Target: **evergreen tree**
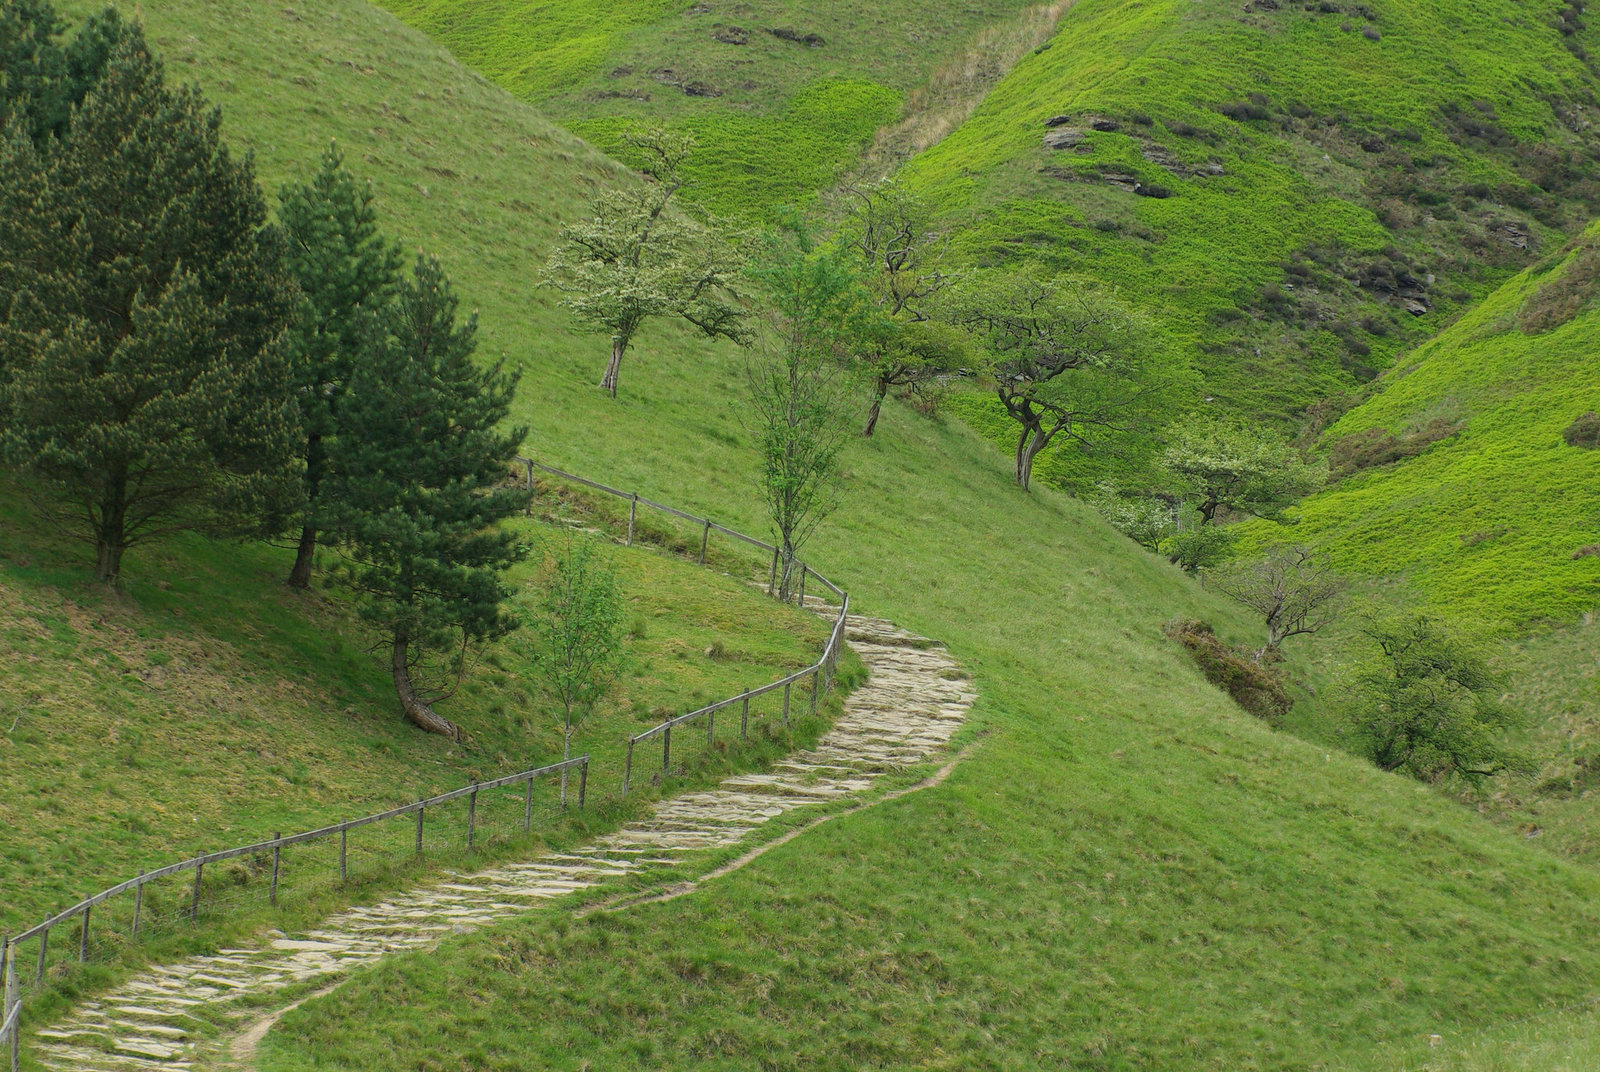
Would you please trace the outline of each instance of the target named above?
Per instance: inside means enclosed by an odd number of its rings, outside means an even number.
[[[289,338],[304,425],[304,489],[306,502],[296,559],[286,583],[304,589],[309,583],[319,529],[326,526],[335,509],[324,498],[331,441],[341,433],[342,405],[354,366],[377,330],[380,314],[392,297],[402,264],[400,249],[383,238],[378,229],[370,183],[360,182],[344,168],[342,154],[330,143],[316,177],[308,184],[287,187],[282,191],[279,215],[286,239],[287,267],[301,288],[302,302]]]
[[[26,475],[42,506],[97,547],[97,577],[115,584],[127,548],[182,528],[241,534],[292,508],[298,489],[293,448],[299,422],[281,339],[292,309],[294,285],[283,273],[280,236],[265,225],[266,209],[249,160],[234,161],[220,139],[220,116],[194,88],[169,89],[137,26],[124,26],[102,77],[75,113],[67,133],[38,150],[15,131],[0,150],[0,190],[25,192],[0,196],[0,235],[24,243],[1,254],[0,276],[12,290],[0,315],[0,354],[6,362],[0,447],[9,463]]]
[[[58,40],[64,26],[48,0],[0,0],[0,126],[16,120],[36,145],[42,146],[48,138],[65,134],[73,107],[77,106],[102,74],[113,48],[127,28],[113,7],[89,17],[77,35],[63,47]]]
[[[526,549],[496,523],[524,508],[527,493],[501,485],[526,429],[500,430],[515,390],[516,377],[503,371],[502,362],[481,370],[474,362],[476,317],[456,326],[457,301],[436,259],[421,257],[384,317],[385,341],[353,375],[341,420],[353,432],[337,440],[328,500],[339,504],[339,523],[348,543],[350,584],[361,594],[361,613],[380,633],[404,715],[421,728],[460,739],[460,730],[432,708],[455,687],[425,697],[423,677],[451,676],[459,683],[471,647],[511,632],[517,622],[503,607],[508,594],[500,573],[525,555]]]

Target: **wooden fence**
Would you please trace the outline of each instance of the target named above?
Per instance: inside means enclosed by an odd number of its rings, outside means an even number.
[[[88,961],[93,913],[125,893],[132,893],[131,925],[125,937],[136,941],[147,913],[145,887],[184,872],[193,871],[193,884],[182,892],[178,915],[193,925],[201,911],[205,866],[241,858],[270,861],[269,904],[278,904],[286,848],[338,838],[338,870],[340,883],[349,877],[350,832],[406,816],[415,816],[414,836],[406,839],[417,855],[423,852],[426,809],[466,800],[465,844],[472,848],[478,827],[478,794],[523,784],[521,829],[531,831],[535,781],[550,775],[579,771],[578,807],[585,806],[590,756],[584,756],[475,784],[365,817],[265,841],[197,855],[139,875],[91,895],[9,939],[0,939],[0,973],[4,976],[0,998],[0,1054],[8,1054],[11,1072],[18,1072],[23,991],[27,984],[27,971],[17,966],[17,951],[24,942],[38,941],[31,983],[41,983],[49,963],[51,932],[78,919],[74,960]],[[820,700],[833,690],[849,604],[849,594],[801,562],[796,600],[803,607],[808,576],[837,600],[838,610],[824,651],[815,663],[776,681],[670,719],[629,738],[621,789],[625,798],[631,786],[635,745],[658,736],[662,742],[662,771],[670,771],[673,729],[704,719],[708,749],[716,743],[716,714],[739,707],[741,737],[748,733],[752,700],[782,691],[782,724],[789,725],[795,686],[803,685],[803,700],[814,715]],[[521,457],[531,491],[536,469],[629,502],[626,544],[633,545],[640,506],[687,521],[699,529],[698,563],[705,564],[711,535],[717,533],[772,554],[767,593],[776,596],[780,548],[696,515]],[[830,603],[814,588],[813,603]]]

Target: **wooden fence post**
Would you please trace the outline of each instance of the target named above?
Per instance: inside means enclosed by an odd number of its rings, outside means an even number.
[[[467,838],[467,846],[470,851],[474,845],[475,825],[475,815],[477,792],[475,787],[468,797],[469,801]]]
[[[670,769],[670,743],[671,727],[669,724],[663,732],[663,775]]]
[[[749,689],[746,689],[742,701],[741,724],[741,737],[747,737],[748,733],[749,708],[750,698]]]
[[[818,693],[820,685],[821,675],[821,665],[813,672],[813,678],[810,691],[810,711],[813,716],[817,714],[818,698]]]
[[[273,850],[271,883],[270,887],[269,902],[272,906],[276,906],[281,863],[281,844],[278,843],[282,836],[281,832],[274,832],[273,837],[274,841]]]
[[[699,564],[704,565],[706,561],[707,549],[708,541],[712,523],[708,518],[704,522],[704,527],[702,537],[702,541],[699,554]]]
[[[582,809],[585,804],[588,767],[587,757],[580,768],[579,797],[579,808]]]
[[[805,605],[805,596],[806,578],[809,568],[803,563],[800,564],[800,582],[798,592],[798,606],[803,609]]]
[[[41,983],[45,971],[47,958],[47,951],[50,928],[46,927],[40,934],[40,946],[36,972],[35,984]]]
[[[191,908],[191,922],[197,921],[198,907],[200,899],[203,865],[203,852],[197,859]]]
[[[0,1022],[20,1005],[19,985],[17,980],[15,961],[15,947],[7,938],[0,946],[3,950],[3,969],[4,979],[3,1000],[0,1000]],[[21,1023],[20,1014],[14,1024],[8,1047],[10,1060],[9,1065],[11,1072],[18,1072],[20,1063],[20,1045]]]
[[[421,855],[423,851],[423,835],[425,806],[419,802],[419,806],[417,810],[417,816],[415,838],[415,850],[417,855]]]
[[[708,723],[707,732],[707,745],[708,749],[712,748],[715,742],[714,731],[714,724],[715,710],[707,712],[707,718]]]
[[[769,597],[773,597],[776,593],[777,579],[777,573],[780,549],[775,547],[773,553],[773,558],[771,572],[769,579],[768,593]]]
[[[792,682],[786,682],[784,688],[782,718],[786,728],[789,724],[790,692]]]
[[[634,541],[635,523],[638,501],[638,494],[636,492],[631,494],[626,546],[631,547]]]
[[[347,844],[348,822],[342,822],[340,828],[340,870],[341,884],[347,880]]]
[[[87,961],[90,924],[92,906],[86,905],[83,911],[80,935],[80,943],[79,954],[80,964]]]
[[[625,765],[622,793],[623,798],[625,799],[629,791],[635,741],[631,736],[628,742]]]
[[[132,926],[132,937],[137,940],[142,910],[143,882],[144,871],[140,871],[138,883],[135,888],[136,892],[135,905]]]
[[[528,833],[531,829],[531,812],[533,789],[533,779],[530,775],[525,784],[525,800],[524,831]]]

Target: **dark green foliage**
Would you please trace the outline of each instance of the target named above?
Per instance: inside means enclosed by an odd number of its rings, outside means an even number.
[[[1246,653],[1231,647],[1218,637],[1210,624],[1195,620],[1179,620],[1167,624],[1165,631],[1189,652],[1207,680],[1230,696],[1246,711],[1267,721],[1275,721],[1287,714],[1292,706],[1292,700],[1276,674]]]
[[[379,233],[370,183],[362,183],[343,167],[343,154],[331,143],[323,155],[319,172],[310,183],[285,187],[280,197],[279,219],[286,238],[286,267],[299,285],[302,299],[288,340],[304,424],[304,488],[307,509],[300,521],[300,545],[288,583],[299,588],[308,584],[318,533],[336,513],[336,508],[323,501],[322,486],[326,479],[330,442],[340,436],[342,407],[356,363],[373,343],[383,311],[392,296],[402,264],[400,251]]]
[[[418,693],[413,675],[442,673],[459,681],[470,648],[511,632],[518,623],[503,607],[508,593],[500,574],[527,553],[512,533],[494,526],[522,509],[528,496],[503,482],[526,429],[501,430],[518,380],[497,362],[484,369],[474,363],[476,319],[456,324],[457,301],[437,260],[421,256],[384,316],[384,341],[354,373],[343,418],[347,434],[337,440],[329,498],[340,505],[338,523],[348,542],[350,584],[361,594],[360,613],[381,635],[405,715],[424,729],[459,737],[461,731],[431,710],[431,699]]]
[[[137,27],[126,27],[95,90],[88,95],[66,134],[38,149],[15,132],[0,154],[0,190],[5,190],[0,276],[13,290],[0,327],[0,353],[6,369],[4,451],[8,462],[29,477],[42,503],[76,534],[98,546],[98,577],[115,583],[124,550],[142,541],[181,529],[240,533],[260,530],[293,509],[298,492],[293,444],[299,422],[280,339],[292,309],[293,285],[282,272],[280,236],[265,224],[265,207],[249,160],[234,161],[219,138],[220,118],[194,89],[169,90]]]
[[[72,111],[100,78],[115,46],[127,29],[117,10],[109,7],[87,18],[77,34],[63,46],[57,39],[64,26],[47,0],[5,0],[0,5],[0,129],[15,119],[38,146],[65,133]]]
[[[1522,761],[1507,742],[1507,732],[1522,723],[1522,715],[1500,701],[1509,675],[1492,667],[1484,650],[1450,630],[1441,620],[1422,613],[1399,617],[1370,619],[1361,630],[1378,651],[1353,682],[1349,730],[1359,749],[1384,771],[1402,771],[1431,782],[1452,774],[1473,779],[1520,767]]]
[[[1563,439],[1570,446],[1589,450],[1600,449],[1600,415],[1592,410],[1581,415],[1563,431]]]

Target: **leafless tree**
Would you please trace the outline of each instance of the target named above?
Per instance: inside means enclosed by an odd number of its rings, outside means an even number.
[[[1263,616],[1267,631],[1267,643],[1253,656],[1259,664],[1269,653],[1278,651],[1283,641],[1292,636],[1313,634],[1335,621],[1347,580],[1334,571],[1330,558],[1299,544],[1273,548],[1261,559],[1208,574],[1208,584]]]

